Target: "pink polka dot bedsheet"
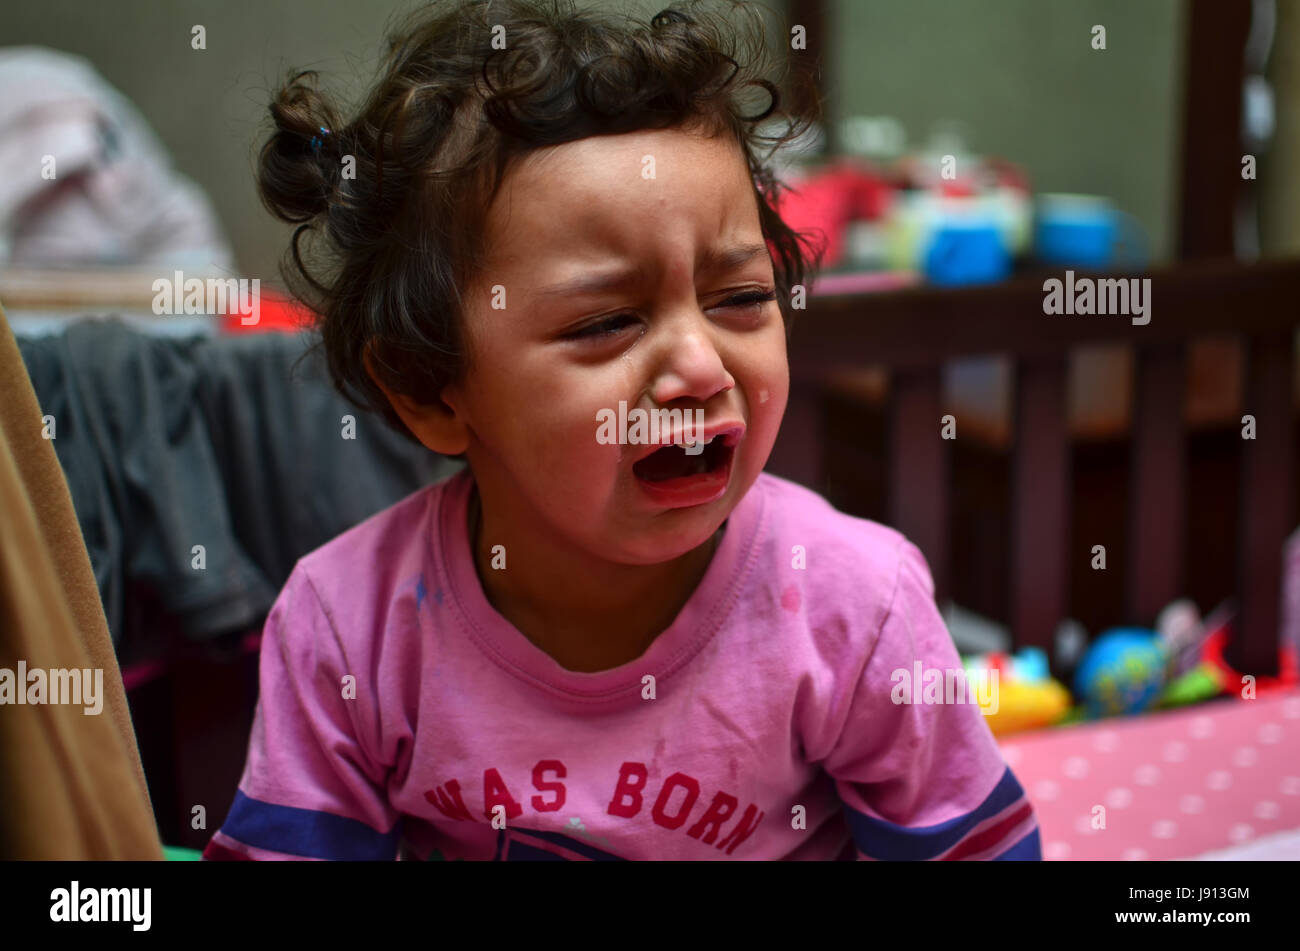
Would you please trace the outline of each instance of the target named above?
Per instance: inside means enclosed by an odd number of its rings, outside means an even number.
[[[1007,762],[1024,786],[1039,816],[1045,860],[1300,859],[1300,691],[1286,689],[1249,700],[1225,699],[1180,710],[1102,721],[1003,737],[999,742]]]

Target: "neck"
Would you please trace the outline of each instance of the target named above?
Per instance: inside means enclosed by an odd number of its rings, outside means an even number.
[[[721,539],[721,529],[702,545],[673,560],[653,565],[624,565],[596,559],[545,532],[513,532],[507,545],[507,571],[492,568],[492,548],[506,539],[489,512],[483,513],[476,484],[471,495],[468,525],[477,570],[488,602],[523,634],[567,669],[593,671],[619,666],[640,656],[655,638],[670,625],[702,579]]]

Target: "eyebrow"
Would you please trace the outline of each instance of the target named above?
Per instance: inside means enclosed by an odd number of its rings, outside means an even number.
[[[541,289],[534,294],[538,298],[594,294],[626,285],[639,276],[644,268],[630,267],[611,271],[601,274],[583,276]],[[769,255],[769,249],[765,243],[743,245],[722,249],[710,248],[703,253],[698,264],[699,270],[706,272],[727,271],[741,266],[761,255]]]

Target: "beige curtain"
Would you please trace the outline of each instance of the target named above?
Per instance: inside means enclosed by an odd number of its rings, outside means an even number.
[[[19,660],[30,670],[102,669],[102,711],[88,716],[82,704],[0,704],[0,859],[49,860],[162,859],[161,848],[122,681],[87,552],[53,443],[43,437],[42,414],[4,311],[0,307],[0,666],[17,674]]]

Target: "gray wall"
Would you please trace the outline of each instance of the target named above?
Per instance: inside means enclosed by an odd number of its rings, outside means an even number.
[[[912,141],[923,140],[935,119],[965,119],[974,149],[1001,154],[1025,166],[1040,189],[1103,192],[1143,220],[1162,258],[1170,251],[1178,129],[1179,45],[1184,10],[1179,0],[979,0],[832,0],[829,26],[836,69],[827,79],[830,116],[892,114],[903,120]],[[413,3],[384,0],[232,0],[225,2],[134,0],[47,0],[7,6],[2,41],[5,45],[42,44],[84,55],[138,106],[171,151],[178,168],[208,190],[245,275],[272,280],[290,229],[273,221],[256,200],[252,166],[272,84],[290,67],[318,68],[328,89],[356,92],[370,76],[388,19]],[[606,0],[599,5],[649,14],[666,5],[666,0]],[[1108,50],[1091,51],[1089,29],[1094,22],[1108,26]],[[190,28],[198,22],[207,28],[207,51],[190,49]],[[783,12],[785,0],[764,0],[769,9]]]
[[[118,0],[109,4],[80,0],[47,0],[39,4],[13,4],[6,10],[5,45],[45,45],[85,56],[108,80],[134,102],[170,150],[176,167],[208,191],[242,270],[248,277],[273,278],[290,229],[271,218],[257,199],[252,177],[259,133],[272,85],[289,66],[321,68],[327,79],[346,78],[378,49],[383,20],[399,3],[306,2],[302,0],[235,0],[218,4],[193,0]],[[206,27],[206,50],[191,49],[191,28],[197,23]]]
[[[84,56],[108,81],[133,101],[171,152],[176,167],[206,190],[235,251],[242,275],[277,281],[277,268],[292,229],[275,221],[261,206],[254,187],[256,149],[270,124],[266,109],[273,87],[289,68],[318,68],[323,87],[355,101],[372,76],[388,23],[420,3],[416,0],[222,0],[111,0],[43,0],[39,3],[7,3],[0,40],[6,46],[43,45]],[[578,6],[610,8],[649,16],[668,5],[668,0],[579,0]],[[191,49],[191,28],[198,23],[206,28],[207,50]],[[766,0],[773,10],[782,9],[782,0]]]

